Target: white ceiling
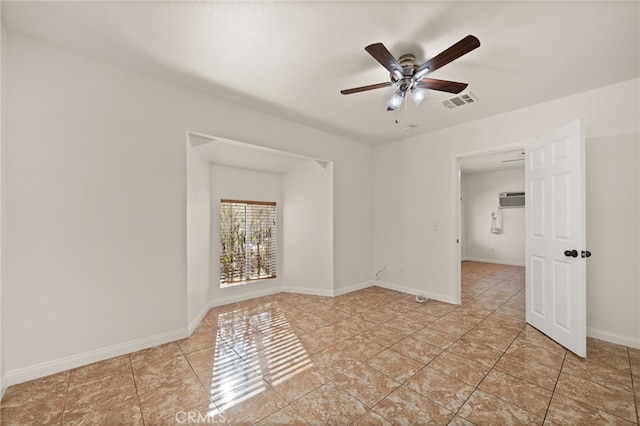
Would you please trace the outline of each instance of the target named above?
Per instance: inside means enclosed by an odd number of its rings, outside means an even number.
[[[238,1],[200,2],[58,2],[2,1],[2,17],[7,29],[207,92],[212,95],[343,136],[373,144],[405,138],[638,77],[640,60],[640,2],[588,1],[403,2],[395,1],[256,2]],[[384,110],[394,89],[388,88],[345,96],[338,93],[342,89],[388,81],[388,72],[364,51],[364,46],[382,41],[395,57],[413,52],[420,63],[432,57],[470,33],[479,38],[481,47],[429,75],[434,78],[466,82],[479,103],[448,110],[440,102],[452,95],[434,91],[419,108],[408,101],[395,124],[396,113]]]

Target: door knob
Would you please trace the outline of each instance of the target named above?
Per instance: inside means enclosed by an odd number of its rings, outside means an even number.
[[[591,252],[587,250],[588,251],[581,251],[581,257],[583,258],[587,258],[591,256]]]
[[[568,257],[572,257],[576,258],[578,255],[578,254],[577,250],[565,250],[564,253],[564,255]]]

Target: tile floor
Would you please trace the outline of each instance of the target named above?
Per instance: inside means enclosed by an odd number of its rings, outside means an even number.
[[[640,401],[640,351],[592,339],[588,340],[588,358],[580,359],[524,323],[524,270],[519,267],[463,262],[463,303],[459,306],[433,301],[418,304],[412,296],[376,287],[333,298],[285,293],[212,309],[189,338],[10,387],[1,403],[1,425],[54,424],[116,425],[213,424],[334,424],[338,425],[417,424],[527,424],[638,424]]]

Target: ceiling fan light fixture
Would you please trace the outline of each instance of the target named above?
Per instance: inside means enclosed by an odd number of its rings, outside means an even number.
[[[416,105],[419,106],[424,100],[427,96],[429,92],[427,89],[419,88],[420,87],[415,87],[411,92],[411,96]]]
[[[405,96],[405,92],[401,90],[398,90],[389,100],[387,104],[387,110],[396,110],[401,106]]]

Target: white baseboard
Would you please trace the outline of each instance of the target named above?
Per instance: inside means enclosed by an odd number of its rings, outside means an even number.
[[[0,376],[0,400],[2,399],[5,393],[8,386],[7,385],[7,380],[4,374],[1,378]]]
[[[280,292],[285,291],[282,287],[276,287],[263,290],[254,291],[226,297],[218,298],[211,300],[208,306],[207,310],[213,307],[218,306],[244,301],[260,297],[276,294]]]
[[[587,327],[587,336],[612,343],[621,345],[637,349],[640,349],[640,338],[631,336],[623,335],[613,332]]]
[[[189,323],[187,328],[188,334],[188,335],[192,335],[191,334],[200,323],[204,317],[211,308],[212,306],[210,301],[209,303],[207,303]]]
[[[375,283],[372,281],[366,281],[368,282],[364,282],[352,285],[342,288],[333,291],[333,296],[338,296],[342,295],[367,288],[373,286]]]
[[[300,287],[294,287],[283,285],[282,292],[295,293],[308,295],[312,295],[330,297],[334,296],[334,291],[329,289],[323,289]]]
[[[477,258],[473,257],[465,257],[460,260],[465,261],[472,261],[477,262],[497,264],[515,266],[525,266],[525,262],[496,259]]]
[[[172,331],[116,345],[62,358],[7,372],[2,381],[2,386],[6,387],[27,381],[97,362],[118,356],[134,352],[181,339],[188,336],[187,328]]]
[[[397,283],[393,283],[382,281],[374,281],[373,285],[400,292],[413,295],[418,295],[427,297],[427,298],[451,304],[457,304],[454,299],[450,296],[426,291],[396,284]]]

